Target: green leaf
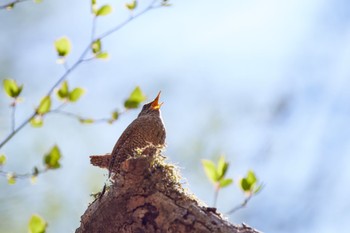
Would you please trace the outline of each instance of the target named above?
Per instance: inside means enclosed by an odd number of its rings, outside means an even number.
[[[38,128],[43,126],[43,120],[42,116],[38,115],[34,117],[30,120],[30,124],[34,127]]]
[[[137,1],[135,0],[134,0],[130,3],[126,3],[126,7],[130,10],[132,10],[136,9],[137,5]]]
[[[91,0],[91,6],[92,14],[93,12],[96,16],[97,8],[97,1],[95,0]]]
[[[32,215],[31,219],[29,220],[28,227],[28,232],[31,233],[45,233],[46,231],[47,226],[47,222],[40,216],[35,214],[36,215]]]
[[[11,79],[4,79],[3,82],[3,86],[6,94],[11,97],[13,98],[17,98],[20,94],[23,88],[23,85],[18,86],[15,80]]]
[[[61,157],[61,154],[59,149],[57,145],[55,145],[50,151],[49,153],[44,156],[44,164],[45,164],[47,168],[52,169],[56,169],[60,167],[60,165],[59,161]]]
[[[71,102],[75,102],[79,100],[79,99],[85,92],[85,90],[81,88],[77,87],[78,88],[74,88],[73,91],[72,90],[69,94],[69,99]]]
[[[130,95],[128,99],[124,102],[124,107],[128,109],[131,109],[139,107],[140,103],[144,101],[146,98],[146,96],[145,96],[140,88],[140,87],[137,86]]]
[[[251,190],[251,186],[249,182],[248,182],[246,178],[242,178],[240,181],[240,186],[243,191],[247,192]]]
[[[5,164],[6,162],[6,156],[2,154],[1,156],[0,154],[0,166]]]
[[[38,4],[41,3],[42,3],[43,0],[34,0],[34,2]]]
[[[91,44],[92,52],[95,54],[100,53],[102,48],[101,41],[102,40],[98,39],[96,40]]]
[[[112,118],[113,120],[117,120],[119,117],[119,112],[118,111],[114,111],[112,114]]]
[[[219,182],[220,189],[221,188],[223,188],[228,186],[233,183],[233,179],[229,178],[225,179],[221,179]]]
[[[219,180],[223,178],[226,174],[226,173],[229,165],[230,164],[225,161],[225,157],[223,156],[221,156],[218,162],[217,170],[218,176],[218,178]]]
[[[114,111],[113,113],[112,111],[111,118],[106,121],[110,124],[114,123],[119,117],[119,112],[118,111]]]
[[[90,124],[94,123],[95,120],[90,118],[81,118],[79,119],[80,123],[86,124]]]
[[[109,58],[109,54],[106,52],[103,52],[99,53],[95,55],[97,59],[108,59]]]
[[[104,5],[98,9],[96,13],[96,16],[104,16],[110,14],[112,11],[112,7],[109,5]]]
[[[15,5],[15,3],[11,3],[7,5],[6,6],[6,10],[8,10],[8,11],[13,9]]]
[[[16,183],[16,175],[13,173],[7,173],[7,178],[8,184],[12,185]]]
[[[256,183],[257,179],[253,171],[251,170],[249,170],[247,174],[247,177],[246,178],[249,184],[252,186]]]
[[[64,99],[68,98],[69,94],[68,82],[66,81],[64,81],[61,85],[60,89],[58,90],[57,94],[60,99]]]
[[[161,6],[168,7],[172,5],[169,3],[168,4],[169,0],[163,0],[161,4]]]
[[[67,56],[70,53],[71,49],[71,44],[70,40],[66,37],[65,36],[58,39],[54,42],[55,47],[58,54],[58,56],[63,57]]]
[[[263,185],[262,184],[260,185],[254,190],[254,194],[256,194],[260,192],[263,188]]]
[[[202,165],[206,174],[210,181],[213,181],[211,182],[216,183],[218,180],[218,176],[215,164],[212,161],[203,159],[202,161]]]
[[[50,96],[47,96],[43,97],[36,111],[37,114],[42,115],[43,115],[49,112],[51,107],[51,100]]]

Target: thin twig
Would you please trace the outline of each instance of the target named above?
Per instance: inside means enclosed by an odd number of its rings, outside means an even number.
[[[244,208],[248,203],[250,200],[254,195],[253,193],[250,193],[244,200],[243,202],[232,209],[225,214],[229,214],[228,215],[233,213],[239,210],[240,209]]]
[[[97,18],[94,14],[92,24],[91,39],[92,43],[94,41],[96,26],[96,20]]]
[[[31,113],[33,114],[31,115],[24,121],[13,131],[0,143],[0,148],[1,148],[14,136],[25,126],[36,116],[36,112],[33,112],[35,113]]]
[[[83,59],[82,63],[83,62],[89,62],[96,59],[96,57],[94,56],[91,57]]]
[[[63,66],[66,72],[69,70],[69,66],[66,60],[63,62]]]
[[[90,119],[94,121],[91,123],[112,123],[114,120],[111,118],[102,118],[96,119],[85,117],[83,117],[77,114],[70,112],[64,111],[59,109],[55,109],[55,110],[50,111],[50,113],[54,113],[59,114],[76,119],[81,122],[85,120]],[[119,115],[121,114],[120,112]]]
[[[216,207],[218,196],[220,189],[219,184],[216,184],[214,195],[214,198],[213,207]]]
[[[50,89],[47,94],[47,96],[50,96],[54,90],[61,82],[65,80],[70,73],[77,68],[80,63],[82,62],[84,57],[89,50],[89,47],[87,47],[83,52],[78,60],[69,68],[68,68],[65,72],[56,82]]]
[[[251,199],[258,194],[262,190],[264,186],[262,184],[261,187],[259,191],[252,192],[251,191],[248,195],[243,201],[242,203],[233,208],[225,214],[232,214],[238,210],[243,209],[247,205],[250,200]]]
[[[98,35],[97,39],[102,39],[119,30],[129,23],[130,22],[142,15],[149,11],[150,10],[156,8],[154,5],[155,2],[157,2],[157,0],[153,0],[149,5],[148,7],[147,7],[143,10],[137,14],[133,16],[131,16],[126,20],[120,24],[103,33],[99,36]]]
[[[12,172],[8,172],[0,170],[0,176],[5,176],[5,177],[9,174],[14,174],[12,175],[16,178],[28,178],[34,176],[36,176],[43,173],[47,172],[50,169],[44,168],[46,169],[38,170],[37,171],[36,175],[35,172],[31,172],[20,174]]]
[[[56,87],[67,78],[69,74],[73,71],[82,63],[91,60],[85,60],[85,57],[90,50],[91,48],[91,44],[96,40],[92,40],[85,48],[82,53],[78,59],[71,67],[67,67],[67,68],[63,74],[54,84],[49,90],[46,95],[47,96],[51,96],[51,95]],[[154,3],[158,0],[153,0],[150,4],[150,5],[140,12],[134,16],[121,23],[117,26],[107,31],[97,38],[100,39],[104,38],[114,33],[125,26],[127,24],[145,13],[150,10],[155,8]],[[14,136],[25,126],[37,115],[36,111],[33,113],[23,122],[14,130],[8,135],[5,138],[0,144],[0,149]],[[19,1],[23,1],[25,0],[21,0]]]
[[[12,111],[11,112],[11,127],[12,133],[15,129],[15,121],[16,105],[16,100],[12,103],[14,104],[11,104]]]
[[[31,0],[16,0],[14,1],[13,1],[4,5],[2,5],[0,6],[0,10],[5,9],[9,9],[13,8],[16,4],[23,2],[29,1]]]

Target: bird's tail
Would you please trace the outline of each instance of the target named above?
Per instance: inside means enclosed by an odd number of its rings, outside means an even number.
[[[109,154],[105,154],[107,155],[94,155],[90,156],[90,162],[92,165],[97,166],[101,168],[109,169],[111,159],[111,155]]]

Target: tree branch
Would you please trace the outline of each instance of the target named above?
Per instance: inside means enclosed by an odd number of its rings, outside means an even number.
[[[90,41],[81,54],[78,59],[71,67],[65,66],[65,71],[62,76],[57,79],[57,80],[51,87],[47,93],[46,96],[51,96],[51,95],[55,89],[57,87],[65,80],[66,80],[70,73],[74,71],[80,64],[84,62],[91,61],[92,59],[85,60],[86,56],[90,50],[92,43],[96,40],[91,40],[93,41]],[[97,38],[101,39],[111,35],[112,34],[116,32],[122,28],[130,22],[152,9],[155,8],[154,3],[158,0],[154,0],[149,4],[150,5],[136,15],[126,20],[110,30],[107,31]],[[16,128],[0,142],[0,149],[13,137],[25,126],[37,115],[36,111],[35,111],[31,115]],[[16,3],[21,2],[27,0],[17,0]],[[93,23],[93,28],[95,27],[94,24],[96,23]]]
[[[11,9],[17,4],[22,2],[31,1],[29,0],[16,0],[14,1],[13,1],[4,5],[2,5],[0,6],[0,10],[6,9],[10,10]]]
[[[154,154],[139,154],[126,160],[117,166],[121,169],[112,178],[114,181],[110,187],[106,189],[105,194],[94,200],[89,206],[85,213],[81,218],[81,224],[75,233],[91,233],[100,232],[109,233],[116,232],[120,233],[141,232],[153,233],[160,232],[187,233],[187,232],[216,233],[222,232],[229,233],[258,233],[258,231],[246,225],[234,225],[227,221],[216,209],[203,206],[197,198],[183,189],[180,182],[181,179],[173,165],[164,162],[164,158],[158,151]],[[108,166],[111,155],[105,155],[103,156],[91,156],[91,162],[95,165],[104,167]]]

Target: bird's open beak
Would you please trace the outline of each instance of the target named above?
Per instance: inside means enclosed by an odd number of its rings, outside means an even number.
[[[160,108],[163,103],[164,102],[160,103],[159,104],[159,99],[161,92],[162,91],[160,91],[157,96],[152,103],[150,107],[150,109],[151,109],[155,110],[160,109]]]

